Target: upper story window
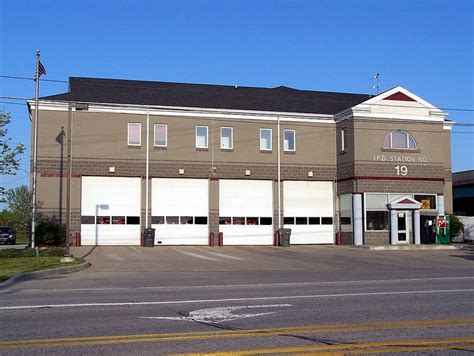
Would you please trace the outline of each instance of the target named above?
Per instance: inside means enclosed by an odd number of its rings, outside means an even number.
[[[196,148],[208,148],[208,126],[196,126]]]
[[[167,125],[165,124],[155,124],[154,127],[154,146],[157,147],[167,147]]]
[[[384,148],[413,150],[417,149],[416,142],[412,135],[407,132],[400,130],[390,132],[385,138],[384,143]]]
[[[128,145],[131,146],[140,146],[141,144],[141,123],[128,123]]]
[[[341,151],[343,152],[347,151],[347,130],[348,129],[344,128],[342,129],[341,130]]]
[[[260,150],[269,151],[273,150],[272,149],[272,129],[266,129],[262,128],[261,130],[260,128]]]
[[[221,127],[221,131],[220,129],[221,135],[220,141],[221,143],[221,149],[233,149],[233,128],[231,127]]]
[[[287,130],[283,130],[284,140],[284,151],[294,152],[296,149],[296,145],[295,130],[291,130],[285,129]]]

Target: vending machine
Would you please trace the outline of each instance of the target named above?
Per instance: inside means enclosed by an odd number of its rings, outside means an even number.
[[[449,244],[451,236],[450,235],[450,217],[447,215],[437,215],[436,222],[436,243],[439,244]]]

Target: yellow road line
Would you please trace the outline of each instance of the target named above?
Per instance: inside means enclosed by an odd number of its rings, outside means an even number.
[[[349,352],[352,354],[390,352],[398,352],[418,350],[442,350],[456,348],[469,348],[474,347],[474,338],[456,338],[444,339],[422,340],[403,340],[376,342],[359,343],[351,344],[323,345],[296,347],[262,349],[244,350],[225,352],[215,352],[195,354],[182,354],[187,356],[208,355],[232,356],[243,355],[258,355],[273,354],[318,353],[318,355],[333,355],[346,354]]]
[[[72,346],[114,344],[173,341],[209,339],[235,338],[254,337],[263,337],[293,334],[305,334],[309,333],[316,334],[324,333],[355,332],[373,330],[404,329],[434,327],[439,327],[469,325],[474,325],[474,317],[465,318],[434,320],[415,320],[388,322],[377,322],[371,323],[306,326],[279,328],[267,328],[244,330],[201,332],[177,333],[145,334],[106,336],[67,338],[44,339],[28,340],[20,340],[0,342],[0,349]]]

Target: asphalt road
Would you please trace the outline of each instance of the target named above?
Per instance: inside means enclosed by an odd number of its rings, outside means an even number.
[[[329,247],[283,249],[261,248],[230,248],[217,250],[184,247],[159,250],[103,249],[93,251],[89,256],[93,266],[88,270],[65,276],[25,282],[0,289],[0,354],[10,355],[25,354],[174,354],[187,353],[274,354],[329,353],[334,354],[426,352],[430,354],[472,354],[474,350],[474,280],[473,251],[370,251]]]

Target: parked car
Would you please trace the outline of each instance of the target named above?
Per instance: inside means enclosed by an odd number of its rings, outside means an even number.
[[[16,244],[16,233],[17,233],[15,229],[11,227],[0,227],[0,245],[3,244],[9,244],[13,245]]]

